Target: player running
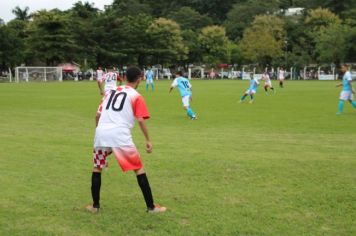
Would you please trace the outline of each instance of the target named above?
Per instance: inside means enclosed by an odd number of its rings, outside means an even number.
[[[249,87],[241,97],[240,100],[240,102],[241,104],[248,95],[250,96],[250,102],[248,103],[253,103],[254,101],[254,94],[256,94],[259,83],[257,79],[254,78],[252,72],[250,75],[250,83]]]
[[[337,115],[341,115],[343,111],[344,107],[344,103],[347,99],[356,110],[356,102],[354,101],[353,94],[355,94],[355,92],[352,86],[352,78],[348,65],[347,66],[346,64],[342,66],[341,71],[344,73],[342,83],[341,83],[335,86],[340,87],[342,86],[343,88],[340,94],[339,101],[338,110]]]
[[[100,85],[99,87],[100,91],[100,92],[103,96],[107,91],[113,90],[116,90],[117,86],[117,81],[120,80],[120,77],[118,73],[111,71],[109,71],[109,72],[103,75],[101,80],[99,81]]]
[[[172,83],[170,88],[169,93],[176,87],[178,87],[178,89],[182,98],[182,100],[183,106],[186,111],[188,116],[193,120],[197,119],[197,117],[190,106],[190,101],[192,101],[192,86],[187,78],[183,77],[183,73],[182,71],[178,71],[176,75],[177,76]]]
[[[268,71],[267,71],[263,73],[261,79],[264,80],[264,89],[267,96],[268,94],[268,88],[273,91],[274,94],[275,92],[275,91],[272,85],[272,84]]]
[[[285,69],[284,71],[283,67],[281,67],[278,72],[279,87],[282,88],[283,88],[283,84],[285,79]]]
[[[134,125],[136,119],[146,140],[146,149],[147,153],[152,153],[152,145],[145,122],[150,116],[143,97],[135,90],[138,86],[141,80],[141,70],[136,67],[131,67],[126,71],[127,84],[119,87],[115,90],[110,91],[106,93],[104,98],[99,106],[96,118],[96,129],[94,143],[93,159],[94,165],[92,176],[92,181],[91,190],[93,203],[85,208],[92,213],[97,213],[100,208],[100,198],[101,176],[102,169],[107,166],[107,158],[112,152],[124,172],[133,170],[136,175],[139,187],[141,188],[147,208],[147,212],[152,213],[158,213],[166,211],[166,208],[154,204],[153,197],[151,191],[150,185],[144,170],[139,153],[132,139],[131,130]]]
[[[154,75],[153,71],[152,71],[150,67],[146,72],[145,74],[146,82],[146,90],[147,92],[150,84],[151,86],[152,91],[154,91],[155,87],[153,79]]]

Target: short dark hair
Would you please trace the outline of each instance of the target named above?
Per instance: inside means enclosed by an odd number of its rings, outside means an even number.
[[[129,67],[126,72],[126,80],[129,82],[133,83],[137,81],[140,77],[142,75],[142,71],[137,67],[133,66],[131,67]]]
[[[179,70],[179,72],[178,70],[176,74],[180,76],[183,76],[184,75],[183,71]]]

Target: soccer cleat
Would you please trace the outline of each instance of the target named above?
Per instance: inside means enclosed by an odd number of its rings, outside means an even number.
[[[100,208],[96,208],[91,205],[88,205],[85,207],[87,211],[93,213],[94,214],[98,213]]]
[[[192,120],[197,120],[197,117],[195,116],[190,119]]]
[[[163,207],[159,205],[154,205],[156,206],[152,209],[147,209],[147,212],[150,213],[162,213],[166,211],[168,209],[165,207]]]
[[[239,103],[242,103],[244,101],[240,100],[239,99]]]
[[[251,105],[254,101],[255,100],[250,100],[249,102]]]
[[[342,112],[337,112],[336,115],[342,115]]]

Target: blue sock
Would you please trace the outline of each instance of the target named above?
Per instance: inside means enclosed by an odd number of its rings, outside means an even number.
[[[354,109],[355,108],[356,110],[356,101],[351,101],[351,103]]]
[[[190,107],[187,109],[187,113],[190,118],[196,117],[195,116],[195,114],[191,108]]]
[[[244,95],[241,97],[241,101],[243,101],[247,96],[248,95]]]
[[[148,89],[149,85],[147,83],[146,85],[146,91],[148,91]]]
[[[342,100],[340,100],[338,106],[338,112],[341,113],[343,112],[344,105],[344,101]]]
[[[153,92],[155,89],[155,85],[153,83],[151,84],[152,90]]]

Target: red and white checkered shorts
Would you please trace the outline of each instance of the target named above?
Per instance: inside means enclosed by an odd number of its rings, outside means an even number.
[[[128,146],[126,147],[116,147],[112,148],[108,147],[95,147],[93,151],[93,159],[94,167],[102,169],[106,167],[107,165],[107,157],[112,153],[114,153],[116,160],[117,158],[118,163],[124,172],[132,170],[137,170],[142,168],[142,164],[139,152],[137,151],[136,147]]]

